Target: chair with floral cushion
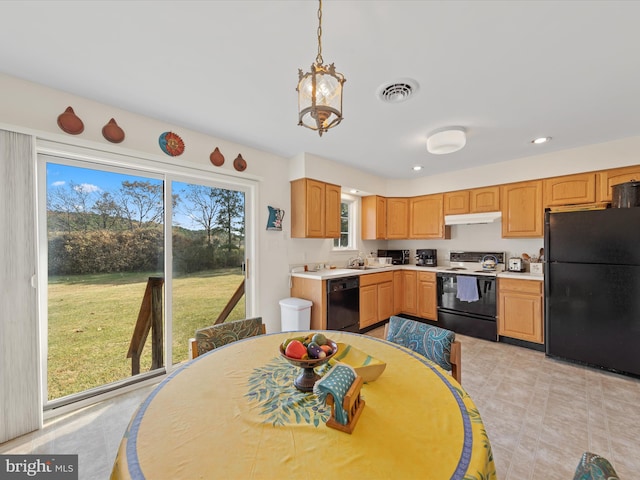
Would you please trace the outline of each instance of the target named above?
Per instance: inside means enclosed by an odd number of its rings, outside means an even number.
[[[212,326],[196,330],[194,338],[190,340],[191,351],[192,359],[214,349],[245,338],[265,334],[266,330],[261,317],[257,317],[247,319],[217,324]]]
[[[619,478],[613,467],[608,460],[600,456],[590,452],[584,452],[575,473],[573,480],[619,480]]]
[[[417,352],[451,373],[458,383],[461,383],[461,343],[455,340],[455,332],[401,317],[392,316],[385,328],[385,339]]]

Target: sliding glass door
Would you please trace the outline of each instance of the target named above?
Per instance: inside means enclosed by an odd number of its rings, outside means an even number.
[[[189,359],[189,338],[193,337],[195,330],[212,325],[217,321],[221,322],[245,318],[245,281],[243,269],[245,254],[245,192],[198,183],[173,181],[171,185],[173,198],[172,233],[172,306],[173,362],[177,363]]]
[[[47,339],[44,343],[46,408],[68,403],[166,371],[189,358],[189,340],[197,329],[222,321],[244,318],[246,314],[244,264],[246,257],[246,208],[249,189],[173,174],[60,156],[39,154],[39,190],[47,205],[40,205],[41,248],[46,250],[47,292],[43,331]]]

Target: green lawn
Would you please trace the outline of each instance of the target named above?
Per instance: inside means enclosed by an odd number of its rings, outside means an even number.
[[[49,277],[48,330],[48,398],[51,400],[126,378],[131,375],[131,360],[126,357],[148,278],[154,274],[137,273],[133,274],[114,274]],[[173,364],[188,360],[188,339],[193,336],[195,330],[212,324],[244,277],[238,268],[199,273],[177,278],[173,280]],[[141,359],[141,372],[149,371],[151,363],[150,334]],[[232,312],[227,321],[245,318],[244,297]]]

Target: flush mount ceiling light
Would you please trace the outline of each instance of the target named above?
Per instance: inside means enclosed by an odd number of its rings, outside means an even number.
[[[306,73],[299,69],[299,82],[297,87],[298,99],[299,125],[317,131],[320,136],[329,129],[338,125],[342,120],[342,97],[343,85],[346,80],[341,73],[336,72],[334,64],[323,65],[321,38],[322,32],[322,0],[319,0],[318,19],[319,20],[317,33],[318,43],[318,52],[315,63],[311,65],[311,71]]]
[[[466,133],[464,127],[446,127],[446,128],[434,131],[427,137],[427,148],[428,152],[436,155],[452,153],[462,149],[466,144]]]
[[[546,143],[550,141],[552,137],[539,137],[531,141],[531,143],[536,144],[541,144]]]
[[[411,168],[415,171],[420,171],[424,168],[422,166],[418,165],[414,166]]]

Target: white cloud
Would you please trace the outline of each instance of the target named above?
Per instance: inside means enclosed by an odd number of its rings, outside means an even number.
[[[66,185],[64,184],[67,182],[63,181],[56,181],[51,184],[51,185],[55,187]]]
[[[91,193],[99,191],[101,191],[101,188],[95,185],[91,184],[84,183],[79,185],[75,186],[76,191],[80,191],[84,193]]]

